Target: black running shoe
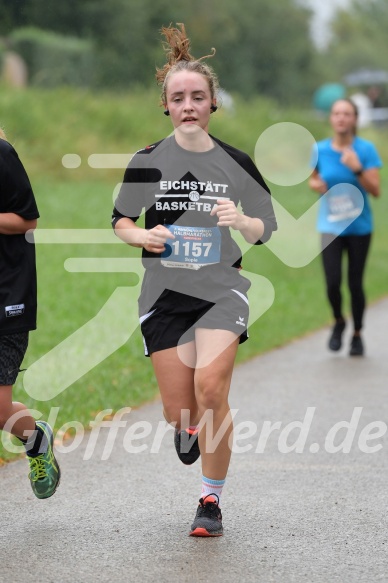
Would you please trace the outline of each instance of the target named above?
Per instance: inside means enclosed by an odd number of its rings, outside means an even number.
[[[344,321],[340,322],[337,321],[334,326],[332,332],[331,336],[329,340],[329,346],[330,350],[335,351],[339,351],[342,345],[342,335],[344,331],[346,325]]]
[[[220,498],[215,494],[210,494],[199,500],[199,504],[194,521],[191,527],[190,536],[205,537],[211,537],[222,536],[223,532],[222,519],[221,511],[218,504]]]
[[[352,356],[363,356],[364,352],[364,348],[362,340],[360,336],[353,336],[351,343],[351,345],[349,355]]]
[[[191,465],[198,459],[200,455],[200,451],[198,441],[198,429],[194,430],[189,429],[181,430],[176,429],[174,436],[174,442],[177,453],[180,460],[186,465]]]

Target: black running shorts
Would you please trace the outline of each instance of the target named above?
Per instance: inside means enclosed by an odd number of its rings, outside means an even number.
[[[14,385],[19,372],[20,367],[27,349],[29,337],[29,333],[26,332],[4,335],[0,335],[0,386],[5,386]]]
[[[228,330],[236,333],[242,343],[248,339],[247,325],[249,314],[249,306],[247,297],[241,291],[229,289],[214,303],[174,291],[165,290],[152,307],[148,313],[140,316],[140,322],[145,350],[145,356],[149,356],[154,352],[174,347],[194,340],[195,334],[195,328],[216,329]]]

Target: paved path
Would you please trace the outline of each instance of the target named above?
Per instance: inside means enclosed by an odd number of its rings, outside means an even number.
[[[365,338],[368,356],[360,359],[347,357],[348,331],[344,350],[337,354],[326,351],[327,328],[255,359],[235,370],[230,404],[238,410],[235,421],[240,433],[236,445],[251,450],[234,454],[223,498],[225,536],[220,539],[194,539],[187,536],[199,495],[200,465],[185,467],[178,462],[169,432],[158,449],[157,428],[162,419],[160,401],[130,412],[115,438],[112,430],[101,428],[93,453],[90,433],[73,452],[58,454],[64,475],[58,492],[48,501],[35,500],[26,480],[26,463],[24,459],[0,469],[0,583],[80,583],[131,582],[186,583],[203,582],[346,583],[388,581],[388,530],[387,526],[388,488],[388,436],[384,422],[388,423],[388,341],[388,298],[367,310]],[[130,428],[138,433],[151,428],[150,436],[131,441]],[[114,448],[106,460],[102,460],[106,446]],[[143,453],[128,453],[131,447],[144,447]],[[378,445],[379,451],[366,453]],[[286,452],[296,446],[300,451]],[[268,424],[274,429],[268,436]]]

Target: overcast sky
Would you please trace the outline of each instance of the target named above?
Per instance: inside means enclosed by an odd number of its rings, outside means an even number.
[[[314,11],[314,15],[311,26],[312,34],[317,46],[321,47],[325,46],[330,36],[329,22],[335,13],[336,9],[341,8],[345,8],[350,4],[352,0],[303,0],[303,3],[309,7]]]

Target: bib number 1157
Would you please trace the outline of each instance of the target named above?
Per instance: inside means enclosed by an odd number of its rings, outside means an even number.
[[[170,225],[165,225],[175,237],[174,241],[170,240],[165,244],[166,248],[161,257],[161,262],[165,267],[178,268],[199,269],[204,266],[220,262],[221,234],[217,227],[190,227]]]

